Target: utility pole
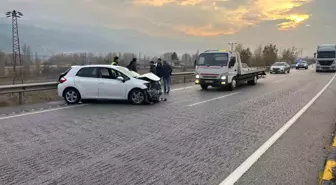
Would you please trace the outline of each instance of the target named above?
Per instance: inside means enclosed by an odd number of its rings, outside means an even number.
[[[231,42],[227,44],[231,45],[231,51],[233,51],[234,47],[237,43]]]
[[[20,66],[20,70],[21,82],[23,85],[23,79],[22,68],[23,68],[22,64],[20,46],[19,37],[18,24],[17,19],[22,17],[23,15],[21,12],[14,10],[6,13],[6,17],[9,18],[11,17],[12,19],[12,33],[13,51],[12,55],[13,59],[13,69],[14,75],[13,80],[13,84],[15,84],[16,76],[16,69],[17,61],[19,61]]]

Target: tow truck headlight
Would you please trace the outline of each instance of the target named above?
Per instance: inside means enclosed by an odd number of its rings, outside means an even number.
[[[196,74],[195,77],[197,79],[201,78],[200,77],[200,75]]]

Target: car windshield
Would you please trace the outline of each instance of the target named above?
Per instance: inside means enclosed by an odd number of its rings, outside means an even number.
[[[336,52],[334,51],[321,51],[317,52],[317,58],[336,58]]]
[[[198,59],[197,64],[199,66],[227,66],[228,60],[228,53],[204,53],[200,54]]]
[[[140,76],[141,75],[136,72],[132,71],[131,71],[127,68],[120,66],[118,66],[117,69],[118,70],[122,73],[128,76],[130,76],[136,78]]]
[[[302,62],[298,62],[298,64],[307,64],[307,62],[305,61],[300,61]]]
[[[274,66],[286,66],[286,64],[282,62],[277,62],[272,65]]]

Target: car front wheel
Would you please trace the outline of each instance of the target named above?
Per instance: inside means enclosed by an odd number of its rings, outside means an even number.
[[[80,93],[74,88],[69,88],[65,90],[64,95],[64,100],[69,104],[77,104],[81,99]]]
[[[129,100],[132,104],[136,105],[140,105],[145,103],[147,98],[147,97],[144,91],[140,89],[135,89],[131,91],[129,95]]]
[[[204,84],[202,84],[200,85],[203,90],[207,90],[208,89],[208,85]]]

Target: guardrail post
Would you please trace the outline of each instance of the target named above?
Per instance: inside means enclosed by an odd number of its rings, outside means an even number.
[[[22,105],[23,103],[23,92],[19,92],[19,104]]]
[[[23,97],[24,93],[23,92],[19,92],[19,103],[21,106],[24,102]],[[21,89],[25,90],[27,88],[24,87]]]

